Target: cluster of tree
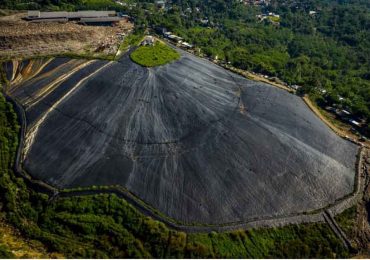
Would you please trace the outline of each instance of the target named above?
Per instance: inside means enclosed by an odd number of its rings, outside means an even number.
[[[69,258],[122,258],[126,257],[155,258],[265,258],[269,257],[280,258],[321,258],[348,257],[349,253],[344,247],[328,226],[324,224],[294,225],[281,228],[231,232],[226,233],[192,234],[171,230],[161,223],[143,215],[124,200],[114,195],[93,195],[77,197],[68,197],[51,200],[48,195],[34,191],[27,186],[22,178],[16,176],[13,171],[14,161],[18,138],[19,127],[12,107],[0,94],[0,210],[5,216],[6,220],[20,230],[26,237],[40,241],[52,252],[58,252]],[[0,245],[0,256],[11,257],[10,251]]]

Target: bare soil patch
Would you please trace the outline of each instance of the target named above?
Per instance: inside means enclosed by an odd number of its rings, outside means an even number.
[[[64,258],[64,256],[58,253],[52,253],[48,252],[46,248],[40,242],[33,240],[28,239],[23,236],[19,231],[15,229],[11,226],[4,222],[4,220],[0,218],[0,244],[4,245],[18,258]]]
[[[0,59],[7,59],[17,57],[25,57],[51,55],[66,53],[71,53],[79,55],[90,55],[94,57],[97,55],[115,55],[122,40],[122,35],[130,32],[133,28],[133,23],[121,21],[120,24],[114,27],[104,26],[85,26],[74,22],[62,23],[53,22],[45,23],[34,23],[22,20],[26,13],[0,17]]]

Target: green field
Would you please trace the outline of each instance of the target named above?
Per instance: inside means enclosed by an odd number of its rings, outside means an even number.
[[[142,46],[136,49],[130,56],[133,61],[143,66],[148,67],[153,67],[163,65],[180,58],[180,54],[172,48],[160,42],[156,42],[153,46]]]

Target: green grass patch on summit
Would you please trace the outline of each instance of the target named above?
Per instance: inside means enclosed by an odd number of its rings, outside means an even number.
[[[172,61],[179,59],[181,55],[177,51],[163,43],[157,42],[151,46],[141,46],[133,52],[132,52],[130,56],[133,61],[143,66],[148,67],[152,67],[166,64]]]

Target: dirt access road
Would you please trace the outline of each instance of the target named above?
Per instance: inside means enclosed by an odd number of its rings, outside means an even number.
[[[370,254],[370,226],[369,222],[370,204],[370,150],[366,150],[366,153],[363,167],[363,171],[365,179],[365,185],[362,199],[357,203],[356,210],[356,214],[355,218],[352,223],[352,227],[347,235],[349,236],[352,242],[359,250],[359,255],[356,256],[356,258],[369,258]]]
[[[351,126],[343,124],[344,126],[342,127],[338,126],[338,122],[336,125],[334,119],[329,117],[329,115],[323,115],[323,114],[317,106],[311,101],[307,95],[306,95],[302,98],[307,105],[324,123],[329,127],[339,136],[345,139],[364,147],[370,148],[370,141],[368,140],[364,142],[359,141],[360,137],[350,132],[350,130]]]
[[[114,27],[106,26],[86,26],[78,24],[74,22],[60,23],[55,22],[41,23],[33,23],[21,19],[26,16],[26,12],[2,17],[0,19],[0,59],[21,58],[36,56],[54,55],[58,54],[69,53],[80,55],[88,55],[92,57],[100,55],[115,55],[122,39],[122,33],[128,34],[133,28],[133,24],[129,22],[121,21],[119,25]]]

